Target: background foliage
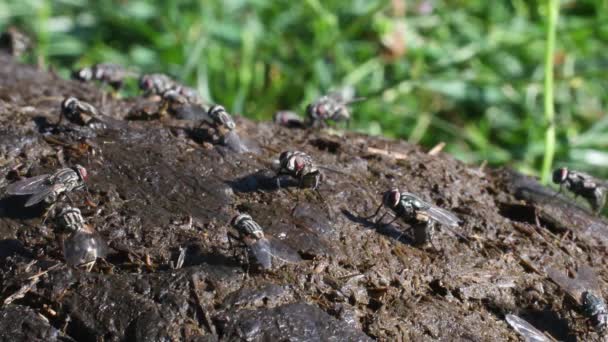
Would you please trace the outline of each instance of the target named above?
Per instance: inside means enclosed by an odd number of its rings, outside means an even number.
[[[302,113],[306,104],[321,93],[345,85],[354,85],[358,95],[370,98],[353,106],[354,130],[400,138],[430,146],[442,141],[447,142],[446,150],[466,162],[479,163],[486,160],[493,165],[510,165],[531,173],[540,169],[543,153],[543,64],[546,11],[546,1],[426,0],[275,0],[184,0],[178,1],[118,0],[5,0],[0,2],[0,28],[12,23],[30,32],[37,41],[36,53],[46,66],[52,66],[67,77],[71,68],[104,61],[125,64],[143,72],[162,71],[198,88],[203,96],[236,112],[257,119],[269,119],[277,109],[294,109]],[[605,114],[607,82],[608,0],[562,0],[555,58],[557,145],[556,163],[586,170],[601,176],[608,176],[608,118]]]

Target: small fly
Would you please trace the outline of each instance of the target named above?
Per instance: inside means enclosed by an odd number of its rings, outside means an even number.
[[[543,333],[530,324],[530,323],[516,315],[508,314],[506,318],[507,323],[518,333],[522,336],[525,342],[551,342],[555,340],[550,339]]]
[[[336,122],[341,121],[345,121],[349,124],[351,117],[350,111],[348,105],[365,99],[363,98],[353,98],[353,94],[347,94],[343,91],[341,92],[336,92],[330,93],[319,98],[307,106],[306,110],[308,118],[309,124],[313,126],[325,125],[327,121],[332,121]]]
[[[183,95],[176,89],[171,89],[166,91],[162,95],[162,100],[159,111],[161,115],[168,113],[175,118],[183,120],[199,120],[203,118],[207,115],[207,109],[197,103],[192,103],[187,97]]]
[[[608,331],[608,309],[605,302],[601,297],[597,275],[591,267],[585,265],[579,268],[575,278],[571,278],[554,268],[550,267],[547,270],[548,277],[567,293],[582,309],[583,313],[591,320],[595,328],[599,333],[604,334]]]
[[[106,83],[116,90],[121,88],[125,79],[131,77],[136,77],[138,73],[136,73],[116,64],[106,63],[100,63],[102,64],[97,64],[90,67],[86,67],[79,70],[74,71],[71,78],[84,82],[94,81],[99,81],[102,83]]]
[[[233,130],[237,127],[231,115],[227,112],[223,106],[219,105],[214,105],[209,108],[207,113],[207,117],[205,118],[203,122],[211,123],[213,125],[217,128],[221,127],[225,127],[229,130]]]
[[[383,194],[382,202],[374,214],[368,218],[376,217],[379,213],[382,207],[386,206],[393,211],[395,217],[388,225],[400,218],[409,223],[413,223],[414,233],[414,239],[417,244],[424,244],[431,240],[435,221],[449,228],[458,228],[460,219],[452,213],[446,210],[426,202],[419,197],[409,192],[401,192],[396,188],[388,191]],[[385,212],[375,223],[380,223],[389,212]]]
[[[311,156],[302,151],[285,151],[280,154],[278,162],[279,166],[277,173],[277,186],[280,187],[280,175],[288,175],[299,180],[299,186],[302,187],[309,186],[316,190],[321,180],[322,175],[318,168],[313,161]]]
[[[596,214],[599,213],[606,203],[606,197],[608,190],[608,184],[604,181],[582,172],[574,171],[564,167],[555,170],[553,173],[553,183],[560,185],[560,192],[562,186],[569,190],[577,196],[580,196],[586,199]]]
[[[74,97],[67,97],[62,101],[61,106],[60,118],[57,124],[58,126],[64,117],[69,121],[75,124],[83,126],[88,126],[94,128],[101,128],[106,127],[100,117],[99,113],[95,107],[89,103],[81,101]]]
[[[253,256],[258,264],[265,270],[271,269],[273,264],[273,260],[288,263],[298,263],[302,260],[299,254],[295,251],[279,241],[265,236],[263,230],[259,224],[253,220],[251,216],[247,214],[240,214],[233,218],[232,223],[233,227],[236,228],[242,241],[248,246],[250,252]]]
[[[64,241],[63,246],[64,256],[66,263],[72,266],[85,268],[89,273],[98,258],[104,258],[107,253],[107,245],[105,241],[90,225],[86,224],[79,209],[67,206],[58,215],[59,226],[70,234]]]
[[[88,177],[88,173],[86,169],[79,165],[70,168],[62,168],[52,174],[46,174],[24,179],[11,184],[7,186],[6,191],[9,195],[30,195],[30,199],[25,203],[25,207],[29,207],[42,202],[49,204],[54,204],[58,199],[60,195],[86,188],[86,181]]]
[[[152,95],[162,95],[166,91],[174,88],[178,86],[177,82],[168,76],[164,74],[150,74],[142,75],[139,80],[139,85],[140,89],[144,91],[145,95],[149,96]]]

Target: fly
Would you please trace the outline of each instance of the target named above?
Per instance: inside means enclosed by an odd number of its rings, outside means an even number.
[[[602,300],[597,276],[594,270],[588,266],[581,266],[576,274],[575,278],[571,278],[562,272],[550,266],[547,270],[548,277],[559,286],[581,307],[583,312],[592,322],[596,330],[604,335],[608,329],[608,309],[603,299]]]
[[[553,173],[553,183],[560,185],[560,191],[562,186],[569,190],[577,196],[580,196],[586,199],[596,214],[599,213],[606,203],[606,197],[608,190],[608,186],[606,182],[585,173],[567,169],[566,167],[557,169]]]
[[[307,106],[306,110],[309,124],[312,126],[324,126],[328,120],[336,122],[341,121],[346,121],[348,126],[351,118],[350,110],[348,105],[359,101],[364,100],[364,98],[354,98],[353,90],[349,91],[344,90],[337,92],[333,92],[326,95],[322,96]]]
[[[392,210],[395,215],[395,219],[388,224],[390,224],[400,218],[405,221],[413,224],[414,232],[414,239],[417,244],[423,244],[431,240],[435,222],[439,223],[445,226],[449,229],[458,227],[460,222],[459,218],[452,213],[446,210],[424,201],[418,196],[408,192],[400,192],[399,189],[395,188],[384,193],[381,204],[370,218],[377,216],[380,212],[381,208],[385,206]],[[385,212],[375,223],[380,223],[389,212]],[[461,235],[455,232],[459,237]]]
[[[107,245],[105,241],[90,225],[86,224],[79,209],[68,206],[61,211],[58,216],[58,220],[60,225],[65,231],[69,232],[69,236],[63,241],[63,252],[66,263],[75,267],[82,267],[90,271],[97,259],[105,257],[107,253]]]
[[[25,207],[29,207],[42,202],[49,204],[54,204],[60,195],[86,188],[86,181],[88,177],[88,173],[86,169],[79,165],[69,168],[62,168],[52,174],[46,174],[24,179],[11,184],[7,186],[6,191],[9,195],[30,195],[30,199],[25,203]]]
[[[232,224],[237,230],[241,239],[248,247],[250,252],[260,266],[265,270],[271,269],[273,265],[273,260],[288,263],[296,263],[302,261],[298,253],[278,240],[267,237],[258,223],[254,221],[250,215],[246,214],[241,214],[232,219]]]

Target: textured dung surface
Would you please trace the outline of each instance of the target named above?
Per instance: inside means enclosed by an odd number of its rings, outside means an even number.
[[[386,340],[472,340],[476,341],[519,340],[503,319],[506,313],[516,313],[561,340],[589,340],[597,337],[565,294],[541,274],[544,266],[553,265],[565,270],[584,263],[591,263],[603,279],[606,275],[607,224],[528,179],[507,171],[486,171],[464,165],[447,155],[428,156],[421,148],[406,143],[348,133],[340,137],[323,131],[284,128],[237,118],[237,133],[249,150],[211,144],[197,133],[192,122],[166,119],[126,121],[135,108],[153,110],[158,104],[142,98],[119,100],[108,97],[102,105],[102,91],[91,85],[68,81],[0,56],[0,271],[1,299],[10,303],[0,308],[0,337],[4,340],[253,340]],[[52,219],[42,222],[43,208],[22,209],[24,199],[4,196],[3,187],[21,176],[37,175],[79,162],[90,171],[89,190],[94,207],[85,205],[85,192],[71,196],[89,223],[109,242],[110,254],[89,273],[63,266],[60,239]],[[414,247],[404,222],[378,228],[367,218],[379,204],[380,194],[395,185],[455,213],[462,221],[458,236],[440,226],[431,247]],[[247,254],[229,234],[235,234],[229,223],[237,213],[248,213],[274,238],[301,254],[303,263],[281,265],[265,273],[249,264]],[[307,151],[319,163],[346,173],[326,171],[319,192],[297,188],[285,178],[278,190],[270,167],[281,151],[292,149]],[[62,97],[71,95],[92,103],[113,120],[108,129],[95,131],[77,127],[43,133],[57,120]],[[173,269],[181,248],[187,248],[183,268]],[[397,159],[377,151],[389,151],[406,157]],[[33,282],[31,276],[54,267]],[[10,297],[22,289],[20,298]]]

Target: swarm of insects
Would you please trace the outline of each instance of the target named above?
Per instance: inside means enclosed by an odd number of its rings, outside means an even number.
[[[86,224],[79,209],[67,206],[58,215],[59,226],[70,234],[63,242],[63,252],[66,263],[75,267],[82,267],[90,271],[94,265],[96,259],[105,257],[107,250],[107,246],[104,240],[90,225]]]
[[[71,168],[62,168],[52,174],[46,174],[24,179],[11,184],[7,186],[6,192],[11,195],[31,195],[25,205],[27,208],[41,202],[52,205],[58,200],[61,195],[66,195],[70,192],[86,188],[86,182],[88,175],[87,170],[79,164]]]
[[[312,159],[312,157],[305,153],[300,151],[285,151],[279,155],[279,167],[277,173],[277,186],[280,187],[280,175],[288,175],[299,180],[299,186],[304,187],[309,186],[316,190],[322,178],[322,175]]]
[[[24,33],[20,31],[14,27],[10,27],[0,35],[0,48],[8,50],[8,51],[12,56],[17,57],[23,55],[26,51],[32,47],[32,40]]]
[[[247,245],[251,254],[262,269],[267,270],[272,268],[274,260],[290,263],[296,263],[302,260],[298,253],[279,241],[265,236],[263,230],[259,224],[253,220],[251,216],[247,214],[240,214],[233,218],[232,223],[233,227],[238,231],[240,239]]]
[[[79,70],[73,71],[72,78],[83,82],[98,81],[109,84],[112,88],[117,89],[121,88],[125,79],[131,77],[138,75],[134,72],[126,69],[120,65],[108,63],[100,63],[102,64],[97,64],[90,67],[86,67]]]
[[[431,241],[435,222],[442,224],[450,228],[454,228],[459,226],[459,219],[455,215],[448,211],[426,202],[419,197],[409,192],[401,192],[396,188],[388,191],[383,194],[382,202],[375,212],[369,219],[378,215],[382,207],[386,206],[393,211],[395,218],[389,224],[399,219],[401,219],[413,225],[415,243],[421,245]],[[380,223],[388,213],[386,211],[376,222]]]
[[[352,94],[343,91],[341,92],[333,92],[326,95],[322,96],[307,106],[306,110],[309,123],[313,127],[325,125],[327,121],[332,121],[336,122],[343,121],[350,122],[351,114],[348,105],[355,102],[363,100],[363,98],[353,98]]]
[[[562,186],[569,190],[576,195],[582,197],[588,201],[594,212],[599,213],[606,203],[606,196],[608,191],[608,187],[607,183],[592,176],[581,172],[570,170],[564,167],[556,169],[553,173],[553,183],[560,185],[560,191]]]
[[[574,278],[570,278],[565,274],[551,267],[547,269],[547,276],[567,293],[581,308],[583,312],[592,322],[596,330],[603,335],[608,331],[608,309],[603,299],[602,300],[597,276],[594,270],[588,266],[580,266]]]
[[[550,339],[543,333],[530,324],[530,323],[516,315],[508,314],[506,316],[506,320],[511,327],[518,333],[523,337],[524,341],[529,342],[551,342],[552,340]]]

